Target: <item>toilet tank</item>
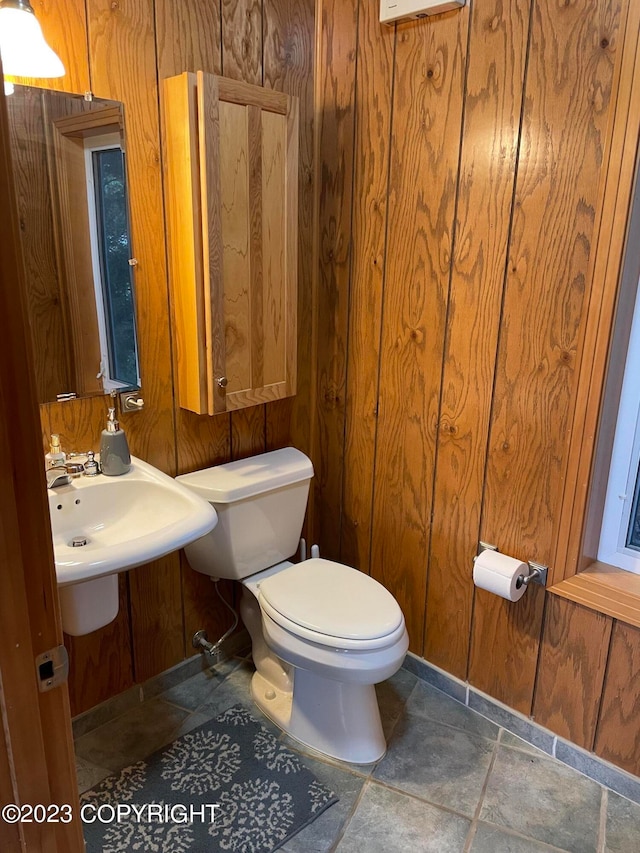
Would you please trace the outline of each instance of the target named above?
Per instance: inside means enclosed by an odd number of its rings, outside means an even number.
[[[186,556],[193,569],[213,577],[241,579],[290,558],[297,550],[305,514],[310,481],[313,476],[312,463],[304,453],[290,447],[179,476],[175,479],[212,504],[218,515],[218,523],[212,532],[185,547]]]

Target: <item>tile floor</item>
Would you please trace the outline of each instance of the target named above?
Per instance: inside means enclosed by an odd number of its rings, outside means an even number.
[[[574,771],[422,681],[403,668],[394,677],[377,688],[389,748],[384,758],[371,766],[345,765],[320,756],[282,735],[288,747],[298,752],[311,770],[340,797],[340,801],[285,845],[285,853],[363,853],[419,853],[542,853],[546,851],[568,851],[572,853],[640,853],[640,807]],[[75,739],[80,789],[86,790],[110,773],[140,759],[238,702],[245,703],[266,726],[278,732],[252,705],[248,692],[252,669],[250,659],[234,658],[172,687]]]

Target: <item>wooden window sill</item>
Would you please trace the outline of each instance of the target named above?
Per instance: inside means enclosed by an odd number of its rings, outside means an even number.
[[[594,562],[583,571],[551,587],[550,592],[626,623],[640,628],[640,575],[634,574],[604,563]]]

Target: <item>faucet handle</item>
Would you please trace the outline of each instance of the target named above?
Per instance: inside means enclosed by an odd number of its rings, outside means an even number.
[[[87,454],[87,460],[84,465],[84,475],[92,477],[97,475],[100,473],[100,469],[98,463],[95,459],[94,451],[90,450]]]

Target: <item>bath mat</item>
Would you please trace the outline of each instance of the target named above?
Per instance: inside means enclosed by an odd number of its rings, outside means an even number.
[[[336,795],[319,782],[291,751],[287,749],[240,705],[236,705],[145,759],[104,780],[80,798],[87,853],[214,853],[218,851],[238,851],[242,853],[264,853],[276,850],[337,800]]]

